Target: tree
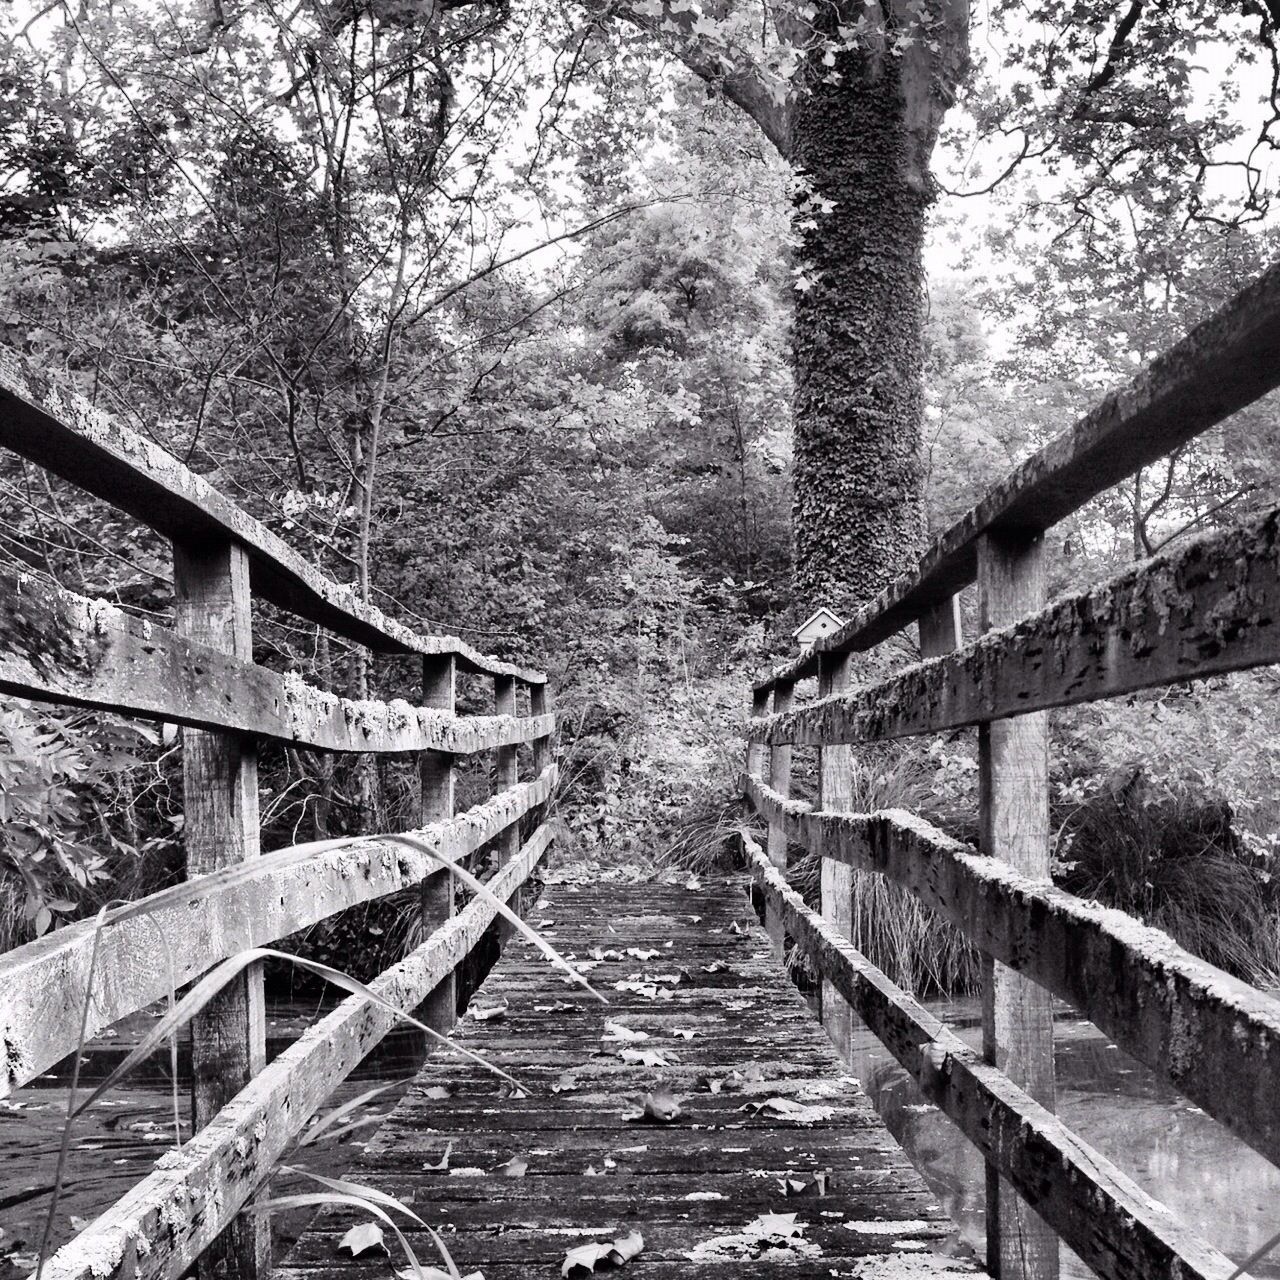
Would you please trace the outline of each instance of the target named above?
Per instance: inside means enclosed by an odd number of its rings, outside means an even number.
[[[924,286],[921,262],[926,213],[933,191],[927,168],[940,125],[968,62],[968,0],[898,0],[885,5],[838,0],[756,6],[721,3],[700,6],[681,0],[631,0],[594,8],[596,17],[615,16],[662,39],[691,71],[750,116],[793,169],[795,448],[793,506],[795,596],[801,611],[823,602],[845,612],[867,601],[919,555],[925,534],[920,457]]]

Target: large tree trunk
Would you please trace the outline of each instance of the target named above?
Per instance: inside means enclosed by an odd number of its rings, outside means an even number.
[[[803,614],[825,604],[845,618],[916,560],[923,546],[925,525],[920,457],[924,291],[921,258],[928,193],[914,159],[918,145],[909,131],[900,60],[845,53],[836,63],[837,83],[826,83],[818,67],[810,90],[795,100],[791,160],[809,190],[798,195],[794,223],[798,239],[794,347],[795,401],[794,526],[796,605]]]

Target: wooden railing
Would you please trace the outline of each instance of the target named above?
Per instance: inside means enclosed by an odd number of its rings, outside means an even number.
[[[182,724],[187,882],[94,920],[72,924],[0,956],[0,1098],[42,1074],[95,1033],[244,950],[270,943],[350,906],[419,886],[427,940],[370,984],[377,996],[443,1034],[454,1024],[455,971],[542,859],[554,836],[545,811],[557,778],[544,675],[483,656],[457,638],[419,635],[357,599],[173,458],[10,353],[0,353],[0,444],[136,517],[173,543],[176,624],[171,631],[67,591],[34,574],[0,571],[0,692]],[[48,1280],[176,1280],[198,1260],[232,1279],[267,1275],[270,1241],[264,1215],[237,1215],[314,1112],[397,1022],[396,1012],[353,995],[266,1066],[261,965],[254,965],[191,1025],[195,1136],[44,1264]],[[416,752],[420,766],[419,828],[408,834],[326,841],[260,857],[256,748],[268,739],[325,752]],[[421,703],[346,700],[253,663],[251,606],[256,597],[378,652],[422,656]],[[460,755],[494,752],[495,795],[463,813],[455,813],[455,762]],[[487,845],[500,855],[488,891],[456,913],[452,869]],[[493,678],[494,715],[459,716],[454,701],[459,670]],[[531,743],[534,777],[520,781],[518,746]]]
[[[1008,477],[927,551],[916,568],[809,653],[778,667],[754,686],[744,795],[768,825],[767,851],[744,837],[776,945],[789,933],[824,978],[824,1021],[839,1044],[847,1037],[850,1006],[987,1159],[988,1267],[1003,1280],[1056,1276],[1060,1237],[1100,1276],[1229,1278],[1235,1268],[1054,1117],[1052,996],[1061,997],[1162,1078],[1271,1161],[1280,1164],[1280,1003],[1186,952],[1161,931],[1056,889],[1049,876],[1047,709],[1280,661],[1280,510],[1185,544],[1089,590],[1044,604],[1044,531],[1099,493],[1280,385],[1280,268],[1275,268]],[[852,868],[884,874],[959,929],[984,956],[983,1053],[976,1054],[848,943]],[[850,813],[850,745],[972,726],[979,728],[980,854],[905,812]],[[886,678],[850,689],[852,657],[916,623],[922,661]],[[822,915],[811,912],[785,881],[788,842],[822,854]],[[790,799],[792,745],[821,748],[818,805]],[[957,592],[976,579],[981,636],[963,644]],[[819,698],[796,706],[796,683],[817,676]]]

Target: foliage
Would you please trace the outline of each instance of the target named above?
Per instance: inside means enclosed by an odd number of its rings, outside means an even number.
[[[3,923],[4,945],[15,945],[28,931],[43,935],[58,917],[81,911],[83,898],[92,901],[106,884],[131,880],[126,863],[161,850],[165,837],[139,835],[139,785],[147,766],[141,753],[160,740],[150,730],[114,717],[93,717],[36,710],[31,704],[10,698],[0,710],[0,893],[13,909]]]

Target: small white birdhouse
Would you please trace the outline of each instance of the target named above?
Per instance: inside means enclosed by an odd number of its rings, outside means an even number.
[[[808,652],[817,640],[833,633],[843,625],[841,619],[826,607],[820,607],[794,631],[793,635],[799,646],[802,653]]]

